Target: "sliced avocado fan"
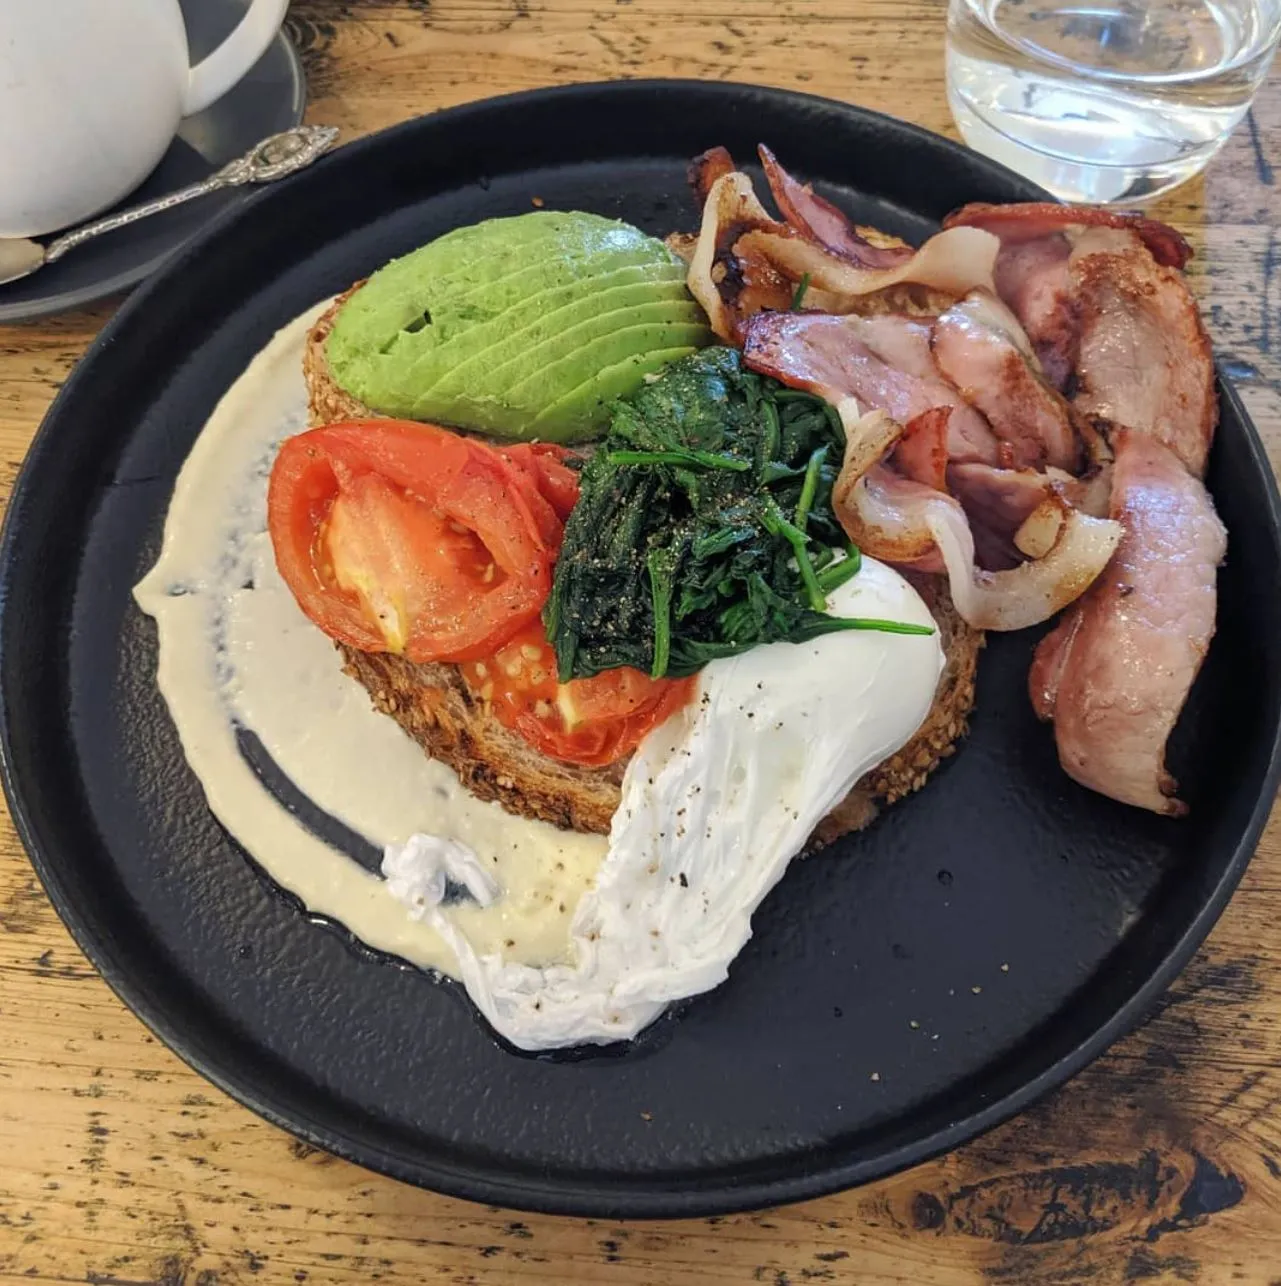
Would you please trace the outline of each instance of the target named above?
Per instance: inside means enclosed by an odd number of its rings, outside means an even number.
[[[609,402],[636,391],[647,374],[674,358],[714,341],[703,314],[685,289],[685,265],[659,241],[622,222],[580,212],[541,211],[488,221],[454,231],[376,271],[340,308],[325,349],[332,375],[342,388],[377,413],[437,422],[502,436],[568,442],[592,437],[607,423]]]

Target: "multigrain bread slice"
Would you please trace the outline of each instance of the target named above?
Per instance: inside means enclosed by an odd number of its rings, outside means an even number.
[[[415,664],[395,655],[367,653],[339,644],[345,671],[365,687],[377,709],[393,718],[430,756],[450,765],[470,792],[482,799],[498,801],[507,811],[578,831],[606,833],[619,802],[625,761],[600,769],[578,767],[547,758],[501,724],[483,702],[472,695],[456,665]],[[936,577],[911,576],[912,581],[929,606],[939,626],[946,662],[932,708],[919,730],[902,749],[864,776],[815,831],[809,847],[814,850],[869,824],[882,808],[921,788],[943,759],[951,755],[966,731],[974,702],[977,661],[984,637],[957,616],[944,582]],[[340,307],[363,282],[357,282],[325,311],[309,333],[303,361],[311,425],[380,417],[336,383],[324,349]],[[937,312],[952,303],[910,288],[867,299],[861,311]],[[888,244],[895,240],[877,233],[878,240]]]
[[[624,761],[601,769],[586,769],[549,759],[501,724],[484,702],[471,693],[455,665],[415,664],[393,654],[371,654],[340,644],[345,671],[365,687],[377,709],[391,717],[431,756],[451,766],[469,791],[480,798],[497,801],[509,811],[569,829],[606,833],[619,802]],[[983,636],[957,617],[942,579],[921,577],[913,579],[937,620],[947,661],[930,712],[919,730],[902,749],[867,774],[815,832],[813,846],[818,847],[871,822],[880,808],[918,790],[966,732],[974,699],[976,666]]]
[[[326,344],[342,305],[365,283],[363,278],[338,296],[318,319],[308,334],[303,357],[303,370],[308,396],[308,421],[312,427],[346,421],[384,418],[342,388],[333,376],[326,354]]]

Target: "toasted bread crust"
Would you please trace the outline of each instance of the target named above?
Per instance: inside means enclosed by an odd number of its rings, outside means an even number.
[[[340,643],[345,672],[366,687],[376,709],[393,718],[430,756],[450,765],[470,792],[483,800],[495,800],[512,813],[546,821],[566,829],[605,833],[619,801],[623,764],[597,770],[564,763],[543,756],[518,735],[504,727],[468,689],[456,664],[415,664],[397,655],[366,653]]]
[[[450,765],[473,795],[498,802],[510,812],[579,831],[606,833],[619,802],[624,760],[603,769],[583,768],[549,759],[499,723],[490,710],[470,693],[456,666],[439,664],[417,665],[393,654],[370,654],[339,644],[347,672],[367,689],[376,708],[394,719],[430,756]],[[947,660],[931,710],[920,729],[903,748],[865,776],[816,830],[810,847],[818,848],[873,821],[880,807],[918,790],[966,732],[974,698],[976,666],[983,637],[956,616],[941,581],[921,579],[917,586],[935,614]]]
[[[395,655],[368,653],[340,644],[346,672],[367,688],[376,709],[393,718],[431,756],[449,765],[472,795],[497,802],[509,812],[577,831],[607,833],[619,800],[625,761],[600,769],[584,768],[547,758],[502,724],[467,688],[456,665],[415,664]],[[974,700],[977,660],[984,636],[964,623],[953,609],[945,583],[934,577],[911,577],[937,620],[947,662],[931,709],[923,725],[903,748],[866,775],[817,828],[808,847],[816,849],[869,824],[883,807],[919,789],[966,732]],[[329,367],[324,348],[341,304],[363,283],[357,282],[324,312],[308,336],[303,362],[310,425],[374,418],[379,415],[340,388]],[[903,294],[894,299],[869,298],[868,313],[895,308],[915,312],[936,303]]]
[[[341,306],[365,283],[363,279],[338,296],[315,323],[308,335],[303,357],[303,372],[308,394],[308,421],[312,427],[345,421],[384,418],[341,388],[334,378],[327,359],[325,347]]]
[[[907,573],[907,577],[925,600],[937,622],[946,661],[930,711],[919,729],[903,747],[865,775],[841,803],[816,828],[808,848],[812,851],[869,824],[883,808],[922,788],[943,760],[951,756],[968,730],[968,721],[975,702],[978,656],[984,644],[984,633],[968,625],[955,611],[944,580]]]

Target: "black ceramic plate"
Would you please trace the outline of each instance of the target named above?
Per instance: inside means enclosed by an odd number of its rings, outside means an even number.
[[[184,120],[170,148],[141,186],[120,201],[116,209],[130,208],[203,179],[265,137],[300,123],[305,105],[305,81],[298,54],[282,32],[236,87],[206,110]],[[132,286],[159,267],[193,235],[223,211],[246,200],[245,189],[231,189],[176,208],[95,240],[32,276],[0,287],[0,323],[27,320],[79,307]],[[247,0],[181,0],[191,58],[195,63],[222,42],[245,12]]]
[[[1209,930],[1248,861],[1275,791],[1281,686],[1277,495],[1257,438],[1229,387],[1209,478],[1232,539],[1221,583],[1219,633],[1179,733],[1174,760],[1193,813],[1177,823],[1124,807],[1078,788],[1058,769],[1051,734],[1034,720],[1024,689],[1035,632],[993,638],[983,658],[973,735],[927,789],[821,857],[796,864],[762,908],[727,984],[672,1014],[629,1048],[534,1059],[501,1048],[452,986],[364,954],[278,897],[209,816],[154,684],[155,633],[129,594],[155,557],[175,474],[218,397],[278,325],[392,257],[458,225],[543,204],[620,216],[655,232],[696,226],[683,175],[688,156],[719,142],[746,159],[760,138],[857,218],[919,240],[959,203],[1037,196],[1028,184],[974,154],[908,126],[828,101],[738,86],[633,82],[552,90],[458,108],[355,143],[221,220],[123,308],[62,391],[33,448],[9,509],[0,573],[0,689],[6,790],[23,837],[54,904],[112,987],[166,1042],[216,1084],[308,1141],[413,1183],[504,1205],[609,1216],[712,1213],[812,1196],[894,1171],[966,1140],[1062,1081],[1140,1019]]]

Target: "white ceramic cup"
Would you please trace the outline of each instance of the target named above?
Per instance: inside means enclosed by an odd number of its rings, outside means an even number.
[[[283,21],[288,0],[251,0],[244,18],[226,40],[197,66],[191,67],[179,0],[0,0],[0,236],[33,236],[64,228],[110,207],[138,186],[164,155],[183,117],[204,109],[232,88],[264,53]]]

